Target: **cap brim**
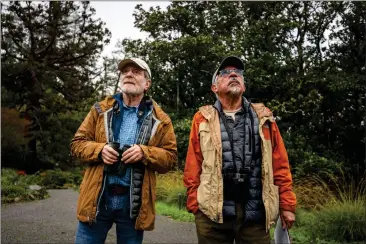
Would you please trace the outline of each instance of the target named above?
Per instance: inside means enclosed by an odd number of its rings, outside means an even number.
[[[221,62],[221,63],[215,74],[216,76],[219,71],[228,66],[232,66],[238,69],[244,70],[244,64],[241,59],[235,56],[230,56],[226,58]]]
[[[131,59],[125,59],[121,61],[118,66],[118,70],[122,71],[122,70],[126,65],[130,64],[134,64],[143,69],[144,70],[146,69],[140,65],[133,60]]]

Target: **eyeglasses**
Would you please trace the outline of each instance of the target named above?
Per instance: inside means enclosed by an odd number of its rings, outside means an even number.
[[[225,70],[220,70],[219,73],[219,75],[223,77],[227,77],[229,75],[233,72],[240,76],[243,76],[244,71],[239,69],[223,69]]]
[[[143,71],[143,70],[135,68],[131,68],[133,69],[124,69],[121,71],[122,75],[126,75],[130,72],[128,71],[132,71],[133,75],[138,75],[142,73]]]

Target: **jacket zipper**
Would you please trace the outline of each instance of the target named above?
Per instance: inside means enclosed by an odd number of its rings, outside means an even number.
[[[131,167],[130,166],[131,170],[130,185],[130,218],[133,219],[132,212],[133,205],[132,198],[133,182],[133,168]]]
[[[221,212],[222,214],[222,208],[223,208],[221,205],[221,209],[220,211],[219,213],[220,196],[219,191],[220,187],[220,183],[218,184],[217,185],[217,221],[218,223],[220,219],[220,212]],[[221,169],[216,172],[218,173],[216,174],[221,173]],[[219,181],[223,184],[223,180]],[[221,166],[220,168],[222,168],[222,163]],[[222,184],[222,188],[223,190],[223,186]]]
[[[97,220],[97,217],[100,211],[99,212],[99,208],[100,202],[104,192],[105,186],[107,175],[103,173],[103,183],[101,192],[99,194],[97,202],[97,209],[94,221],[96,224]],[[111,134],[112,123],[113,117],[113,112],[112,115],[110,119],[108,129],[107,127],[106,133],[108,133],[107,138],[108,139],[107,142],[108,144],[110,141],[110,139],[114,140],[114,136],[112,132]],[[112,138],[110,137],[111,135],[112,133]],[[108,116],[107,117],[108,119]]]
[[[99,195],[97,203],[97,209],[95,219],[95,224],[97,221],[97,216],[99,212],[99,207],[101,199],[102,198],[105,187],[105,183],[107,175],[106,177],[106,175],[102,176],[104,177],[103,182],[102,190],[100,194]]]

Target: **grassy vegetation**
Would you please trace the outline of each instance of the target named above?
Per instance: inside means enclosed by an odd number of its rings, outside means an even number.
[[[322,178],[318,175],[314,175],[305,180],[300,181],[299,185],[306,188],[306,185],[309,189],[315,183],[322,188],[322,192],[327,193],[323,195],[309,194],[308,198],[316,196],[312,201],[317,201],[316,210],[310,210],[310,206],[302,205],[305,210],[298,215],[298,220],[296,225],[303,228],[312,241],[318,239],[325,240],[329,240],[341,243],[348,242],[360,242],[366,240],[366,212],[365,208],[366,196],[366,186],[365,178],[361,179],[357,185],[355,180],[347,178],[342,172],[338,177],[327,173]],[[307,201],[300,194],[300,201],[303,204]]]
[[[74,188],[80,185],[80,184],[82,180],[83,174],[81,169],[76,168],[72,171],[50,170],[45,171],[37,173],[36,175],[38,175],[39,184],[44,186],[48,189],[61,189]]]
[[[360,243],[366,239],[366,212],[365,208],[366,194],[366,183],[364,177],[357,185],[353,179],[348,179],[343,174],[336,176],[327,174],[320,177],[319,175],[315,175],[295,181],[295,190],[298,201],[298,206],[296,216],[296,222],[294,226],[290,231],[290,235],[294,243],[299,244],[312,243],[325,244]],[[76,169],[71,172],[64,172],[59,170],[39,172],[33,175],[27,175],[21,172],[10,169],[2,169],[2,203],[8,203],[22,201],[27,201],[41,199],[48,197],[46,189],[55,188],[77,188],[81,181],[83,173],[81,169]],[[194,216],[186,211],[185,207],[186,199],[186,191],[183,185],[183,173],[179,171],[157,176],[157,198],[156,209],[158,214],[168,216],[179,221],[190,222],[194,221]],[[37,191],[29,189],[29,185],[38,185],[43,188]],[[273,237],[273,229],[271,233]]]
[[[186,190],[183,185],[183,173],[179,171],[174,171],[167,174],[158,175],[157,180],[157,190],[156,188],[157,196],[157,200],[177,207],[185,210],[186,201],[187,197],[186,194]]]
[[[366,221],[365,202],[366,184],[365,180],[361,180],[357,186],[353,179],[349,179],[343,174],[336,176],[327,174],[322,177],[315,175],[295,181],[295,190],[298,200],[298,207],[296,215],[296,222],[294,226],[290,231],[290,235],[293,243],[300,244],[314,243],[321,244],[362,243],[366,238]],[[163,175],[158,175],[157,186],[157,210],[158,214],[168,216],[179,221],[194,221],[194,216],[186,211],[184,205],[186,200],[185,191],[182,180],[183,176],[182,172],[173,172]],[[273,237],[273,228],[270,235]]]
[[[25,175],[25,173],[21,171],[17,171],[10,169],[3,168],[1,171],[1,188],[2,186],[1,195],[2,196],[1,201],[3,203],[10,203],[15,202],[36,200],[43,199],[49,197],[49,196],[45,188],[41,188],[40,190],[31,190],[28,186],[37,184],[39,182],[35,176],[29,176]]]
[[[72,171],[67,172],[59,170],[48,170],[31,175],[27,175],[22,171],[17,171],[13,169],[3,168],[1,170],[1,183],[2,189],[1,193],[2,199],[2,203],[8,203],[26,201],[45,199],[49,196],[46,190],[49,189],[57,189],[76,188],[80,183],[82,179],[82,174],[81,169],[75,169]],[[42,188],[39,190],[32,190],[28,187],[31,185],[37,185]]]
[[[156,210],[159,215],[167,216],[172,218],[173,219],[185,222],[193,222],[194,220],[194,215],[190,213],[188,213],[185,209],[181,209],[176,206],[177,205],[172,205],[159,201],[157,202],[156,203]]]

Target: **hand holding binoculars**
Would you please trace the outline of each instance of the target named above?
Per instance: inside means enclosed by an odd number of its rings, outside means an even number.
[[[132,146],[125,144],[121,149],[120,147],[120,143],[116,142],[111,142],[107,144],[112,147],[119,154],[116,162],[112,164],[105,164],[104,167],[104,172],[106,172],[112,174],[117,174],[123,176],[125,175],[127,169],[127,165],[123,162],[121,161],[122,155],[127,149],[131,147]]]

